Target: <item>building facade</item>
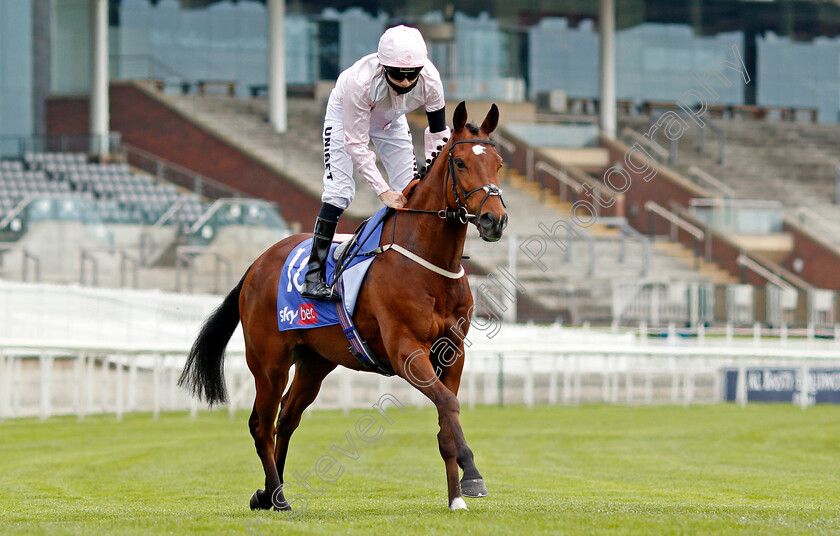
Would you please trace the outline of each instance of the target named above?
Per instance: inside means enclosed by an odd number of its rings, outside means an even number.
[[[375,51],[379,34],[392,23],[418,25],[428,40],[431,57],[441,72],[451,98],[520,101],[559,91],[569,97],[598,98],[598,0],[417,1],[305,2],[298,0],[285,3],[286,82],[294,86],[313,86],[320,80],[331,80],[362,55]],[[722,103],[818,108],[820,122],[838,122],[840,95],[840,8],[835,2],[706,0],[629,0],[617,2],[616,68],[617,98],[631,102],[674,101],[692,86],[691,72],[704,72],[722,58],[732,59],[736,48],[753,83],[719,88]],[[235,81],[239,96],[255,95],[268,79],[268,39],[266,3],[257,0],[109,0],[109,68],[112,79],[152,78],[168,82],[167,88],[189,90],[199,80]],[[0,137],[42,135],[45,94],[84,94],[90,90],[90,0],[3,0],[0,11]]]

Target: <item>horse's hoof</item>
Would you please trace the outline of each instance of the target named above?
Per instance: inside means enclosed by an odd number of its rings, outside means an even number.
[[[454,511],[457,510],[469,510],[465,502],[462,497],[455,497],[449,505],[449,509]]]
[[[273,506],[274,511],[290,511],[293,510],[285,498],[282,490],[282,486],[273,492],[271,501]]]
[[[474,498],[486,497],[489,493],[485,484],[482,478],[466,480],[461,480],[461,490],[463,495],[467,497]]]
[[[250,499],[250,506],[251,510],[268,510],[272,508],[272,503],[270,498],[263,489],[258,489],[253,494]]]

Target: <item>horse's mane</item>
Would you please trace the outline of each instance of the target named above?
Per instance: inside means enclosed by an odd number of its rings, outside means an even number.
[[[422,180],[426,176],[436,160],[441,155],[439,154],[443,151],[437,150],[431,154],[433,154],[432,160],[429,163],[419,167],[417,171],[414,176],[414,180]],[[475,135],[479,134],[479,128],[472,123],[466,123],[465,128],[471,133],[469,134]]]

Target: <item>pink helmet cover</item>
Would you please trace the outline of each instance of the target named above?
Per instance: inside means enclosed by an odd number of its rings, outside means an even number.
[[[381,65],[391,67],[414,68],[424,66],[427,60],[427,48],[421,33],[416,28],[400,25],[387,29],[379,40],[378,51],[378,58]]]

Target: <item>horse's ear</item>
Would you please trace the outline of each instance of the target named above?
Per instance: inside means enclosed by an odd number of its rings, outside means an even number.
[[[491,109],[490,109],[481,126],[481,129],[487,134],[492,133],[496,128],[498,124],[499,116],[499,111],[496,105],[492,103]]]
[[[456,108],[453,115],[453,121],[454,131],[457,132],[463,129],[466,123],[467,119],[467,114],[465,102],[461,101]]]

